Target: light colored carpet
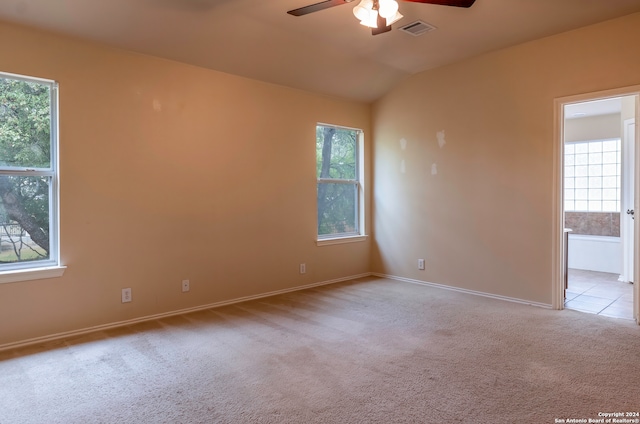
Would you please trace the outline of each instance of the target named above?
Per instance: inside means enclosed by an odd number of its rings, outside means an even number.
[[[560,312],[385,279],[367,278],[273,297],[31,347],[0,353],[0,424],[29,423],[509,423],[554,423],[556,418],[598,418],[598,412],[636,411],[640,410],[640,327],[629,321],[566,310]]]

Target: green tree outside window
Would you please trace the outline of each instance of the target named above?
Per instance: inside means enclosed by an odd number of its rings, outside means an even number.
[[[329,237],[353,235],[359,234],[358,209],[359,174],[358,165],[358,139],[360,131],[351,129],[322,125],[318,125],[316,129],[316,168],[318,181],[317,188],[318,222],[318,237]]]
[[[4,78],[0,74],[0,264],[49,259],[50,255],[50,205],[51,185],[53,172],[51,151],[52,143],[51,84],[35,82],[20,79]]]

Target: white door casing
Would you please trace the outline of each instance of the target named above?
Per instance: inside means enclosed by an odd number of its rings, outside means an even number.
[[[635,205],[634,195],[635,193],[635,131],[635,119],[626,119],[623,124],[622,157],[622,188],[620,225],[622,248],[622,273],[619,280],[625,282],[630,282],[634,281],[634,249]],[[634,211],[634,215],[630,215],[629,211]]]
[[[563,259],[564,215],[564,115],[565,105],[599,99],[626,96],[635,96],[635,121],[640,120],[640,85],[558,98],[554,99],[554,129],[552,207],[552,225],[551,268],[552,308],[559,310],[564,309],[564,282]],[[640,267],[640,255],[632,255],[634,282],[634,309],[633,314],[637,323],[640,325]],[[634,191],[634,210],[637,211],[640,197],[640,182],[638,178],[640,172],[635,172]],[[640,251],[640,225],[633,225],[633,241],[635,253]],[[635,148],[635,169],[640,171],[640,148]],[[639,145],[640,131],[636,131],[635,136],[635,146]]]

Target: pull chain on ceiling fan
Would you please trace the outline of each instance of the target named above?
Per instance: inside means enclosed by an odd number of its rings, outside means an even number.
[[[371,28],[374,36],[391,30],[391,25],[403,17],[399,10],[398,4],[396,0],[361,0],[353,10],[354,15],[359,19],[361,24]],[[353,2],[355,0],[326,0],[321,2],[313,4],[289,11],[286,13],[296,16],[301,16],[333,7]],[[411,2],[469,8],[474,4],[475,0],[402,0]]]

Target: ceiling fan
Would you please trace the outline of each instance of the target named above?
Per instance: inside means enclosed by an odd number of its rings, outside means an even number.
[[[354,15],[359,19],[361,24],[370,27],[374,36],[391,30],[391,25],[403,17],[398,10],[398,3],[394,0],[361,0],[353,10]],[[327,0],[317,3],[288,11],[287,13],[294,16],[301,16],[333,7],[353,2],[355,0]],[[469,8],[474,4],[475,0],[402,0],[411,2],[442,5]]]

